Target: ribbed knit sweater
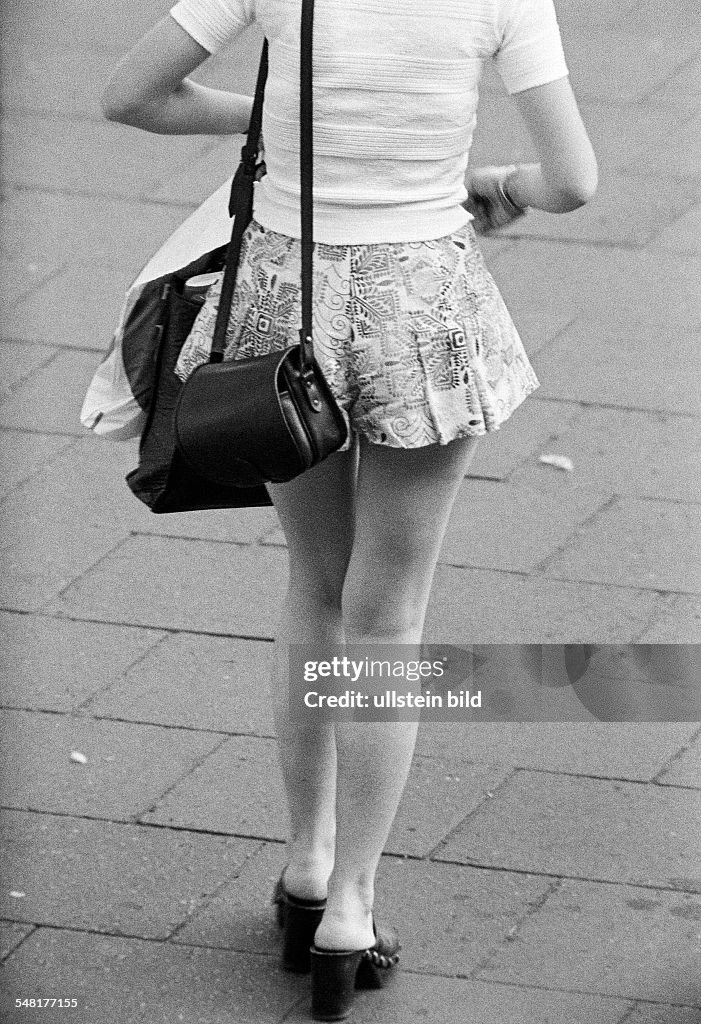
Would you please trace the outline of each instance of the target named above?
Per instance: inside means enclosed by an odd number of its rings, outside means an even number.
[[[314,240],[339,244],[417,241],[443,237],[467,223],[465,177],[477,110],[479,78],[484,61],[493,58],[508,92],[514,93],[553,81],[568,74],[552,0],[316,0],[314,20]],[[215,53],[255,20],[270,42],[270,71],[266,87],[263,128],[267,174],[256,186],[254,216],[264,227],[299,238],[299,86],[300,0],[179,0],[170,14],[207,51]]]

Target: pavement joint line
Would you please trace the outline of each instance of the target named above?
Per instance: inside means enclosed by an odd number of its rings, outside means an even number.
[[[274,734],[243,732],[239,732],[213,728],[191,726],[174,723],[167,723],[127,718],[122,718],[117,716],[86,713],[82,711],[82,705],[69,710],[60,710],[53,708],[45,708],[21,706],[10,704],[1,704],[0,710],[30,714],[43,714],[75,719],[83,721],[109,722],[158,728],[191,733],[199,733],[209,735],[219,735],[225,738],[248,738],[268,740],[273,740],[277,738]]]
[[[21,303],[32,296],[39,290],[54,280],[67,270],[70,269],[70,262],[64,262],[48,272],[46,275],[39,278],[29,287],[15,296],[11,305],[11,308]],[[66,347],[58,345],[59,348]]]
[[[626,1010],[624,1012],[623,1017],[615,1024],[626,1024],[626,1022],[632,1021],[633,1016],[636,1015],[639,1008],[638,1004],[638,1000],[634,1000],[631,1006]]]
[[[451,837],[457,833],[468,820],[480,810],[488,802],[496,799],[500,791],[507,786],[520,770],[514,766],[492,789],[484,791],[482,799],[455,825],[430,849],[423,859],[430,861],[438,860],[438,855],[441,849],[445,848]]]
[[[78,583],[102,564],[107,559],[113,556],[123,546],[128,542],[130,533],[126,532],[121,535],[117,534],[118,539],[114,545],[109,550],[105,552],[94,562],[87,566],[77,576],[73,577],[69,580],[49,597],[46,601],[38,605],[37,610],[41,610],[50,606],[59,599],[74,585]]]
[[[477,978],[473,980],[483,984],[536,991],[580,995],[595,996],[603,1000],[618,1001],[626,1003],[638,1003],[643,1006],[660,1007],[669,1007],[683,1009],[697,1009],[699,1004],[669,1002],[668,1000],[651,1000],[632,995],[597,991],[593,989],[550,987],[528,982],[523,980],[515,981],[504,979]],[[442,977],[453,977],[455,976],[436,975]]]
[[[548,565],[564,553],[574,540],[578,538],[580,534],[586,531],[599,516],[613,508],[619,503],[619,495],[614,493],[606,497],[598,507],[581,521],[576,526],[571,532],[542,559],[534,566],[532,572],[539,575],[545,575]],[[627,587],[624,589],[641,589]]]
[[[655,785],[657,776],[645,780],[615,775],[598,775],[564,768],[552,769],[523,765],[512,765],[514,772],[530,772],[537,774],[553,775],[574,778],[588,779],[597,782],[619,782],[637,784],[643,786]],[[508,762],[461,759],[456,762],[465,768],[474,767],[490,767],[494,768],[509,767]],[[685,751],[690,748],[701,733],[701,728],[674,756],[673,760],[682,756]],[[434,760],[439,764],[443,763],[440,758],[429,754],[417,754],[414,758],[418,761],[430,761]],[[698,790],[699,787],[684,785],[665,786],[665,789],[685,789]],[[661,724],[647,721],[634,721],[626,724],[644,725],[649,724]],[[667,771],[672,761],[659,771]],[[583,722],[578,724],[587,725],[600,723]],[[530,724],[546,724],[545,720]],[[557,720],[553,720],[553,724],[564,724]],[[492,791],[493,799],[499,787]],[[498,721],[486,724],[500,724]],[[479,724],[472,721],[466,724]],[[614,724],[623,724],[619,722]]]
[[[561,889],[563,882],[563,878],[557,878],[548,884],[544,892],[537,897],[525,903],[523,913],[517,914],[515,923],[488,951],[482,959],[470,973],[470,978],[477,981],[479,973],[487,969],[499,952],[513,942],[518,940],[522,926],[545,905],[549,898]]]
[[[665,81],[657,83],[640,96],[639,103],[644,104],[649,103],[650,99],[654,97],[654,93],[659,92],[661,88],[673,83],[682,74],[687,70],[694,67],[698,60],[698,52],[689,56],[671,69],[670,77]],[[687,121],[680,122],[680,127],[684,127],[695,120],[695,116],[691,115]],[[639,7],[643,5],[641,0]]]
[[[261,841],[256,850],[247,854],[243,861],[231,874],[224,877],[218,886],[214,887],[210,893],[197,900],[190,901],[191,910],[187,912],[184,920],[177,924],[167,937],[166,942],[172,942],[180,931],[184,928],[214,901],[218,896],[230,883],[238,878],[248,864],[258,856],[265,847],[265,843]],[[189,943],[181,943],[186,946]]]
[[[221,742],[215,745],[199,757],[193,759],[189,768],[184,770],[159,796],[155,798],[149,806],[143,810],[135,812],[135,818],[139,821],[147,814],[155,813],[160,803],[184,781],[192,776],[204,763],[209,756],[218,752],[221,748],[228,740],[228,736],[222,736]]]
[[[217,637],[226,639],[241,640],[268,643],[274,643],[274,637],[264,637],[253,635],[197,629],[192,629],[182,626],[155,625],[118,620],[95,618],[65,614],[51,614],[44,610],[52,602],[47,602],[37,610],[25,609],[0,605],[0,612],[57,621],[67,621],[97,625],[106,625],[176,635],[180,634],[196,636]]]
[[[0,957],[0,963],[4,963],[15,953],[34,932],[38,930],[41,926],[31,924],[30,922],[19,922],[3,918],[1,923],[16,924],[26,924],[29,929],[26,935],[21,936],[17,942],[7,953]]]
[[[5,502],[16,495],[21,494],[24,489],[35,482],[36,478],[49,469],[55,461],[70,454],[73,449],[80,443],[80,439],[72,435],[65,435],[72,439],[67,445],[49,454],[43,462],[30,471],[29,475],[18,482],[8,490],[7,494],[0,500],[0,511]],[[0,434],[4,433],[4,430],[0,430]]]
[[[502,985],[508,988],[525,988],[540,992],[560,992],[575,996],[596,996],[600,999],[607,999],[618,1002],[627,1003],[638,1003],[642,1006],[663,1006],[681,1010],[695,1010],[699,1008],[699,1003],[671,1003],[666,999],[644,999],[639,996],[627,995],[615,992],[599,992],[595,989],[573,988],[550,988],[544,985],[537,985],[527,981],[509,981],[502,979],[479,978],[478,980],[486,985]]]
[[[64,188],[58,189],[47,186],[30,185],[15,181],[8,180],[3,183],[8,192],[13,191],[23,193],[35,194],[83,199],[94,199],[128,203],[132,205],[146,205],[161,208],[168,208],[183,212],[183,217],[187,216],[187,211],[195,211],[202,204],[195,202],[180,202],[169,200],[159,200],[140,193],[122,194],[103,193],[87,190]],[[183,172],[188,168],[182,167]],[[11,198],[8,194],[5,198]]]
[[[632,643],[637,644],[643,642],[640,638],[653,627],[662,621],[673,611],[675,603],[681,595],[672,591],[659,591],[659,600],[655,609],[651,611],[650,617],[645,622],[631,640]]]
[[[37,348],[42,347],[48,347],[52,349],[50,353],[41,363],[36,365],[27,375],[16,381],[7,388],[5,393],[0,401],[0,408],[4,405],[7,400],[13,397],[25,384],[31,380],[34,375],[48,368],[57,358],[63,349],[61,346],[46,346],[45,342],[29,343],[17,340],[9,342],[12,344],[22,344]]]
[[[701,736],[701,724],[688,740],[684,742],[680,748],[672,754],[666,763],[656,774],[650,781],[659,786],[664,785],[663,780],[665,775],[671,770],[675,763],[681,759],[687,751],[694,746]],[[699,787],[687,786],[667,787],[665,784],[665,788],[689,788],[693,789]]]
[[[564,874],[545,871],[535,868],[520,868],[513,866],[495,865],[487,864],[472,860],[464,861],[446,860],[439,857],[433,857],[431,863],[460,866],[482,870],[533,877],[551,878],[574,882],[623,887],[648,891],[663,892],[701,896],[701,890],[697,888],[681,888],[668,884],[645,882],[635,882],[624,879],[616,879],[593,876]],[[416,860],[421,859],[407,854],[406,859]]]
[[[558,397],[545,395],[539,396],[536,392],[531,400],[535,400],[550,403],[575,405],[583,411],[589,408],[622,412],[642,413],[657,417],[659,422],[664,422],[671,419],[696,421],[701,419],[701,414],[631,405],[623,405],[616,403],[610,403],[585,399],[562,399]],[[561,433],[554,433],[544,444],[554,437],[559,438]],[[538,351],[543,353],[550,341]],[[696,330],[685,333],[697,334]],[[569,423],[565,429],[569,429]]]
[[[86,712],[90,714],[89,706],[91,702],[107,693],[118,684],[127,681],[127,675],[150,656],[156,652],[169,639],[168,635],[161,634],[156,636],[151,644],[139,654],[122,670],[118,676],[108,681],[104,686],[87,696],[85,700],[76,705],[73,710],[78,713]],[[107,717],[97,715],[96,718]]]

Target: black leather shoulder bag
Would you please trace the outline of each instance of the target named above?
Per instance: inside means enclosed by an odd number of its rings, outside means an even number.
[[[247,143],[242,154],[242,173],[250,184],[250,197],[238,200],[234,232],[226,265],[209,363],[197,368],[182,387],[175,412],[176,445],[185,463],[201,476],[218,485],[244,487],[290,480],[339,449],[347,439],[347,424],[313,355],[312,326],[313,192],[312,61],[313,0],[302,0],[300,86],[301,256],[302,325],[298,342],[283,352],[239,360],[222,361],[243,231],[252,216],[252,187],[259,142],[263,79],[257,88],[256,124],[253,117]]]

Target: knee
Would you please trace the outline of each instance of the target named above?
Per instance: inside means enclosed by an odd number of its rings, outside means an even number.
[[[380,551],[376,549],[363,565],[352,565],[345,583],[342,606],[344,627],[347,637],[380,636],[390,637],[416,635],[422,628],[430,585],[431,574],[426,564],[425,553],[398,538],[389,538]]]

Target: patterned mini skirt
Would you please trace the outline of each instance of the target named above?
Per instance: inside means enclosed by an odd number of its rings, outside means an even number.
[[[496,285],[485,266],[470,223],[456,233],[432,241],[351,245],[316,244],[314,254],[314,307],[313,340],[315,356],[349,424],[350,430],[375,443],[407,449],[496,431],[539,384],[514,325]],[[300,323],[300,241],[270,230],[253,221],[245,232],[227,336],[225,359],[250,358],[286,348],[297,342]],[[221,288],[221,278],[212,286],[179,357],[175,372],[184,381],[197,366],[208,361]]]

